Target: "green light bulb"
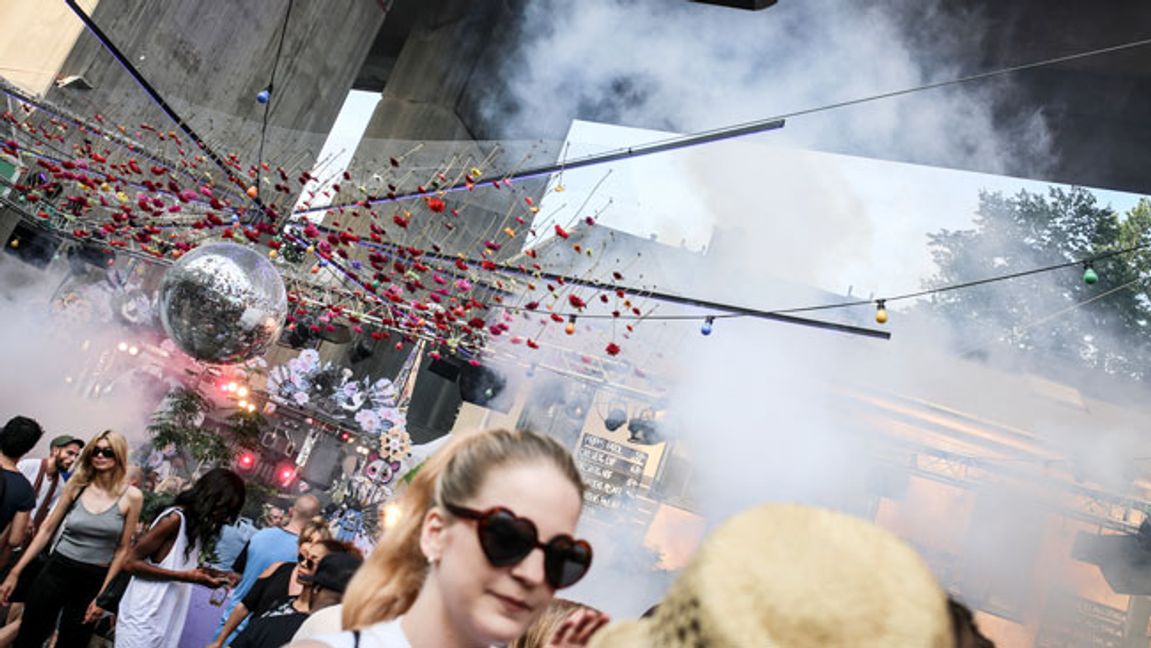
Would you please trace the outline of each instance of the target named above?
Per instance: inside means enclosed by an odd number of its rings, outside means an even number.
[[[1099,278],[1097,273],[1092,266],[1087,266],[1084,272],[1083,277],[1084,282],[1089,285],[1092,285],[1098,282]]]

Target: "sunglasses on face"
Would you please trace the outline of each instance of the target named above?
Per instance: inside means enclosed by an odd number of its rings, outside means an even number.
[[[301,565],[300,566],[306,569],[311,569],[315,566],[316,562],[312,558],[300,553],[297,558],[297,562]]]
[[[115,451],[110,447],[104,447],[102,448],[98,447],[93,449],[92,454],[93,458],[98,456],[110,459],[115,459]]]
[[[566,534],[556,535],[545,544],[540,542],[536,526],[531,520],[517,516],[507,508],[497,507],[481,512],[469,508],[446,504],[445,508],[454,516],[476,521],[479,543],[490,564],[495,567],[504,567],[517,564],[523,560],[537,547],[543,550],[546,582],[554,589],[566,588],[578,582],[589,570],[592,558],[592,548],[585,540],[577,540]]]

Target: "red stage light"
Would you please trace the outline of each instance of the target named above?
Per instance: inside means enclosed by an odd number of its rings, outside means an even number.
[[[297,476],[297,470],[294,465],[284,464],[277,469],[276,475],[280,485],[283,488],[290,486]]]
[[[256,458],[251,452],[244,452],[239,457],[237,461],[238,467],[242,470],[250,470],[255,466]]]

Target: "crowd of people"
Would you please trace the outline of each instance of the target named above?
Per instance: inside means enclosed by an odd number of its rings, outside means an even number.
[[[129,462],[128,442],[115,431],[102,431],[86,441],[66,434],[52,439],[47,458],[24,459],[44,435],[40,424],[17,415],[0,430],[0,605],[8,606],[0,646],[86,648],[102,623],[116,647],[175,647],[180,643],[195,584],[228,595],[209,647],[353,648],[511,646],[518,648],[669,646],[990,646],[965,607],[946,595],[916,552],[887,531],[842,513],[791,504],[765,504],[736,516],[711,533],[661,601],[640,619],[615,621],[590,606],[555,596],[581,580],[592,566],[593,547],[575,536],[583,506],[584,484],[569,451],[552,438],[530,432],[497,430],[455,436],[419,468],[400,501],[398,522],[382,533],[365,559],[359,548],[334,538],[316,496],[299,496],[286,512],[271,508],[260,531],[236,523],[245,501],[245,481],[227,468],[209,469],[143,524],[144,495]]]

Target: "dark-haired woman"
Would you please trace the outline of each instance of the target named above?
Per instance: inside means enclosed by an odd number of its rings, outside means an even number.
[[[213,588],[226,584],[227,577],[198,568],[200,551],[217,537],[222,527],[237,517],[244,503],[245,493],[243,480],[231,470],[216,468],[206,473],[189,489],[178,495],[173,506],[163,511],[129,554],[123,568],[133,575],[121,602],[115,631],[115,645],[120,648],[147,648],[172,645],[182,632],[190,601],[190,585],[194,583]]]

